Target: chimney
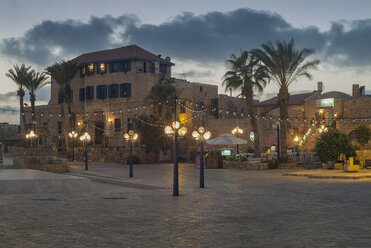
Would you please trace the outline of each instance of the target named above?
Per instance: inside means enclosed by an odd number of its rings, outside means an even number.
[[[352,87],[352,97],[354,98],[358,98],[360,95],[360,91],[359,84],[353,84]]]
[[[318,92],[322,92],[323,88],[323,82],[318,82],[317,85],[317,90]]]

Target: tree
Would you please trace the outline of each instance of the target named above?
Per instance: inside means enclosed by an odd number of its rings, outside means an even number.
[[[289,100],[290,96],[288,88],[293,82],[302,77],[310,79],[312,78],[308,70],[315,69],[320,62],[319,60],[305,61],[308,56],[314,52],[306,48],[296,51],[293,38],[289,43],[276,41],[275,47],[271,42],[262,45],[263,50],[259,49],[254,49],[253,52],[264,64],[267,68],[270,79],[277,84],[279,88],[278,101],[280,112],[280,116],[281,124],[280,122],[281,150],[281,162],[287,162],[287,147],[288,111]]]
[[[139,134],[140,144],[145,146],[146,152],[151,152],[158,153],[161,151],[165,151],[171,148],[171,143],[172,145],[171,139],[168,138],[163,131],[163,128],[159,128],[159,126],[163,126],[165,123],[162,121],[151,115],[149,116],[145,115],[141,115],[136,120],[135,124],[135,128]]]
[[[334,128],[330,128],[327,132],[322,133],[322,135],[318,137],[315,148],[315,151],[319,157],[322,162],[333,161],[337,161],[341,153],[345,154],[347,156],[354,156],[355,153],[353,147],[351,146],[347,135]]]
[[[357,139],[357,140],[361,147],[365,145],[369,142],[371,135],[371,131],[368,127],[364,125],[360,125],[359,127],[354,130],[355,131],[355,135]]]
[[[19,98],[21,119],[23,123],[23,128],[25,132],[26,130],[26,122],[24,110],[24,99],[25,93],[24,89],[27,84],[31,80],[32,70],[30,72],[31,66],[25,66],[25,64],[23,64],[19,67],[18,65],[13,65],[14,69],[10,69],[9,68],[8,73],[4,74],[9,78],[13,80],[16,84],[18,86],[17,95]]]
[[[166,79],[164,79],[159,83],[152,87],[151,92],[149,96],[149,98],[156,101],[161,102],[171,101],[171,99],[175,97],[176,92],[176,88],[172,85],[170,80]],[[158,108],[159,115],[164,119],[169,119],[171,118],[171,114],[167,105],[165,104],[161,104]]]
[[[33,123],[36,119],[35,110],[35,104],[36,98],[35,91],[41,88],[50,83],[45,81],[48,79],[47,74],[43,72],[41,73],[32,71],[31,75],[31,79],[27,82],[26,81],[26,85],[25,85],[29,92],[30,96],[31,106],[32,117],[32,121]]]
[[[67,102],[68,106],[68,129],[71,129],[74,124],[75,120],[74,119],[74,115],[71,110],[71,82],[75,75],[77,70],[75,62],[70,61],[66,61],[62,60],[62,61],[56,63],[51,66],[46,68],[47,73],[52,77],[59,86],[58,96],[61,106],[61,114],[64,119],[64,103]]]
[[[254,105],[253,96],[254,98],[254,92],[262,92],[267,83],[269,79],[266,66],[261,65],[259,59],[252,55],[247,51],[243,51],[239,57],[233,54],[231,55],[231,59],[227,60],[227,63],[230,68],[230,70],[225,73],[224,78],[223,84],[226,91],[230,89],[235,90],[239,90],[242,96],[246,99],[252,127],[255,135],[255,141],[254,139],[255,149],[255,155],[257,158],[260,154],[260,144],[259,133],[256,115],[256,108]]]

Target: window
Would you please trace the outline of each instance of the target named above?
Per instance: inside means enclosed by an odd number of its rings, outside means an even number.
[[[127,126],[127,132],[134,129],[134,118],[128,118],[127,121],[128,125]]]
[[[147,69],[147,64],[145,61],[143,64],[143,72],[146,73]]]
[[[114,121],[115,128],[115,132],[120,132],[121,130],[121,119],[120,118],[116,118]]]
[[[124,62],[120,62],[120,70],[121,72],[125,72],[130,71],[131,67],[130,61],[122,61]]]
[[[81,66],[80,69],[80,77],[84,77],[85,75],[85,66]]]
[[[200,87],[200,92],[204,91],[203,90],[203,87],[201,85]]]
[[[80,101],[84,101],[85,99],[85,88],[80,88],[79,91],[79,99]]]
[[[102,74],[106,72],[106,64],[104,63],[99,63],[99,65],[98,63],[96,67],[97,71],[97,74],[101,73]]]
[[[163,64],[160,64],[160,73],[163,74],[167,74],[167,66]]]
[[[94,64],[92,63],[87,66],[88,72],[89,75],[94,73]]]
[[[62,122],[58,122],[58,134],[62,134]]]
[[[126,98],[131,97],[131,84],[129,83],[122,83],[124,84],[120,84],[120,97],[122,98]]]
[[[110,73],[119,72],[120,68],[120,64],[117,62],[112,62],[114,63],[110,63]]]
[[[119,85],[117,84],[112,84],[108,86],[108,97],[111,98],[117,98],[119,95]]]
[[[94,88],[93,86],[89,86],[87,87],[86,88],[86,100],[90,100],[94,99]]]
[[[107,85],[100,85],[95,88],[97,88],[96,91],[97,89],[96,94],[96,98],[99,99],[103,99],[107,98]]]

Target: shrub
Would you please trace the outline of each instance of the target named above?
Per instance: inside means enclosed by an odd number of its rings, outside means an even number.
[[[134,155],[133,156],[133,164],[141,164],[140,158]],[[130,162],[129,159],[130,161],[130,157],[127,157],[126,160],[127,164],[131,163]]]
[[[337,161],[341,153],[344,153],[347,157],[356,155],[354,149],[349,143],[348,136],[344,133],[342,133],[336,129],[330,128],[328,132],[324,132],[318,139],[316,143],[315,151],[322,162],[333,161]]]
[[[366,126],[364,125],[360,125],[359,127],[354,130],[355,131],[355,135],[357,139],[357,140],[361,147],[367,144],[370,139],[371,134],[371,130]]]

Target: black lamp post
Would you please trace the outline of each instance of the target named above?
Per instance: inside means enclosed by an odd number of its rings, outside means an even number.
[[[177,121],[174,121],[171,126],[166,126],[164,130],[167,135],[172,136],[173,136],[174,148],[174,160],[173,181],[173,196],[179,196],[179,185],[178,164],[178,136],[183,137],[187,132],[187,128],[183,126]],[[176,103],[176,99],[175,102],[175,109],[174,107],[175,120],[177,119]]]
[[[81,137],[80,135],[80,140],[84,142],[85,150],[84,155],[85,169],[87,172],[88,168],[88,160],[87,145],[90,140],[90,136],[86,131]]]
[[[236,135],[237,139],[238,137],[239,134],[243,134],[243,130],[240,128],[238,127],[240,126],[236,126],[232,131],[232,134]],[[238,142],[236,146],[237,151],[236,154],[239,154],[239,147]]]
[[[206,131],[205,133],[205,128],[203,127],[199,127],[197,131],[193,131],[192,133],[192,137],[196,139],[195,140],[200,142],[200,188],[204,188],[204,160],[203,156],[204,150],[204,141],[208,140],[211,136],[211,132],[210,131]]]
[[[133,177],[133,159],[132,154],[133,146],[133,142],[137,140],[138,136],[139,135],[132,130],[128,131],[130,132],[124,134],[124,137],[127,142],[129,142],[130,149],[129,152],[129,177]]]
[[[74,131],[73,131],[68,134],[69,136],[72,140],[72,161],[73,163],[75,159],[73,158],[75,158],[74,153],[74,141],[78,134]]]

